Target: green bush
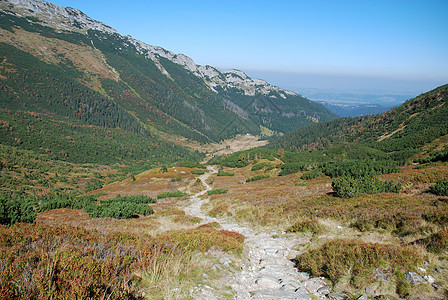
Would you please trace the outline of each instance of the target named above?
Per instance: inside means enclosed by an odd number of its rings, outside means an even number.
[[[220,194],[224,194],[228,192],[228,190],[226,189],[213,189],[215,190],[211,190],[207,192],[209,194],[207,195]]]
[[[191,174],[198,175],[202,175],[206,172],[203,170],[193,170],[192,169]]]
[[[393,181],[388,181],[382,182],[376,177],[372,177],[356,178],[349,176],[343,176],[333,180],[332,185],[333,189],[337,196],[344,198],[350,198],[358,196],[361,193],[374,194],[384,192],[388,192],[399,193],[401,190],[401,183],[394,185]]]
[[[234,173],[227,172],[223,171],[219,171],[217,175],[218,176],[234,176]]]
[[[180,197],[187,196],[188,194],[184,192],[180,191],[177,191],[173,192],[163,192],[158,194],[157,197],[159,199],[167,198],[172,197]]]
[[[176,162],[176,166],[183,167],[191,168],[195,168],[206,169],[206,166],[203,165],[199,163],[188,161],[182,161],[177,163]]]
[[[117,219],[126,219],[134,217],[136,215],[149,215],[153,213],[152,207],[146,204],[141,203],[127,202],[116,201],[110,200],[102,201],[100,206],[89,206],[87,210],[86,210],[90,217],[100,218],[105,217],[109,217]]]
[[[0,193],[0,224],[11,225],[16,223],[23,222],[29,223],[34,222],[37,215],[36,211],[33,208],[33,203],[27,196],[23,195],[19,195],[11,193]]]
[[[177,178],[173,178],[172,177],[171,182],[175,182],[180,181],[183,179],[179,177],[175,177]]]
[[[122,196],[118,195],[118,196],[112,199],[100,201],[101,206],[95,205],[86,205],[84,209],[88,213],[90,217],[109,217],[119,219],[126,219],[134,217],[136,215],[149,215],[153,213],[153,208],[147,204],[152,203],[156,203],[154,199],[148,196],[141,195],[133,196]]]
[[[273,165],[266,163],[259,163],[254,165],[253,165],[251,169],[251,171],[255,171],[260,170],[266,167],[271,166]]]
[[[268,175],[257,175],[252,177],[251,177],[247,179],[246,178],[246,182],[250,182],[259,180],[271,177]]]
[[[448,178],[445,178],[445,179],[437,181],[438,182],[434,185],[430,186],[430,189],[432,193],[440,196],[448,196]]]
[[[328,176],[333,178],[343,176],[350,176],[356,178],[370,177],[377,175],[398,172],[397,163],[390,161],[373,161],[371,162],[367,161],[351,160],[343,161],[336,163],[327,164],[324,168],[324,173]]]
[[[295,173],[306,170],[307,166],[305,163],[299,162],[293,162],[291,163],[286,163],[282,165],[281,166],[281,170],[279,174],[279,176],[283,176]]]
[[[322,172],[320,168],[316,168],[309,172],[304,173],[301,177],[301,179],[308,180],[314,179],[318,177],[322,174]]]

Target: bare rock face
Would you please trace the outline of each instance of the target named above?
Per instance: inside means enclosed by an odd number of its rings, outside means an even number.
[[[22,16],[31,16],[38,17],[42,22],[48,26],[54,27],[62,30],[75,31],[91,29],[97,30],[113,34],[118,34],[117,31],[101,22],[92,19],[79,10],[68,7],[61,7],[55,4],[40,0],[5,0],[0,2],[0,9],[6,9],[8,10],[13,9],[18,14]]]
[[[415,285],[426,284],[427,282],[424,278],[417,273],[412,271],[408,272],[405,275],[406,280],[409,281],[411,285]]]

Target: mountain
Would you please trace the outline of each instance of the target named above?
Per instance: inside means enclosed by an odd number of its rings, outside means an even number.
[[[403,159],[407,158],[416,152],[418,148],[435,139],[448,134],[448,85],[443,85],[431,91],[418,96],[407,101],[401,105],[381,114],[360,117],[344,118],[312,125],[294,130],[272,142],[269,147],[273,149],[281,149],[293,151],[301,151],[327,148],[333,145],[356,142],[391,154],[394,159]]]
[[[7,136],[2,135],[2,143],[27,149],[47,150],[59,158],[82,160],[85,153],[79,153],[78,149],[86,146],[73,145],[73,135],[78,137],[78,143],[83,143],[83,134],[89,134],[90,129],[94,130],[88,144],[99,156],[109,156],[108,161],[125,158],[126,154],[116,155],[116,151],[107,149],[123,147],[124,153],[133,145],[124,146],[113,137],[115,131],[119,131],[116,136],[124,135],[145,149],[152,143],[164,144],[167,134],[172,141],[181,137],[200,142],[218,141],[242,133],[260,135],[284,133],[301,126],[333,119],[337,116],[322,105],[311,101],[300,95],[271,85],[261,79],[252,79],[239,70],[221,71],[211,66],[199,66],[190,58],[182,54],[175,54],[160,47],[148,45],[129,36],[122,36],[116,30],[87,16],[77,9],[62,7],[40,0],[9,0],[0,2],[0,61],[0,97],[2,119],[9,129]],[[37,125],[31,126],[36,117],[43,120]],[[84,158],[90,162],[98,159]],[[176,153],[186,151],[177,148]],[[93,138],[96,133],[102,138]],[[135,154],[140,158],[145,155]]]

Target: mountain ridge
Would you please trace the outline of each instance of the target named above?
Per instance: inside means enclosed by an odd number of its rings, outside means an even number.
[[[169,77],[169,73],[163,67],[158,60],[159,57],[164,57],[190,71],[195,75],[203,80],[216,93],[218,92],[213,88],[217,85],[229,85],[243,90],[246,95],[255,95],[255,86],[262,87],[261,93],[267,94],[271,91],[278,91],[282,92],[281,97],[285,98],[284,94],[293,95],[297,95],[295,92],[289,91],[272,85],[261,79],[254,79],[249,77],[241,70],[233,69],[223,72],[213,66],[207,65],[202,66],[197,64],[189,57],[181,53],[176,54],[159,46],[154,46],[138,40],[127,34],[125,38],[136,47],[140,54],[145,55],[153,60],[162,73]],[[45,16],[46,20],[41,18],[47,25],[56,27],[58,29],[78,32],[79,31],[84,32],[90,29],[96,30],[112,34],[121,34],[113,28],[101,22],[92,19],[79,10],[74,8],[60,6],[41,0],[8,0],[1,2],[13,4],[15,9],[22,9],[22,16]],[[58,15],[65,17],[70,22],[64,22]],[[55,22],[61,20],[63,24]],[[55,20],[49,23],[47,20]]]
[[[162,132],[175,136],[180,136],[202,143],[230,138],[236,135],[249,133],[253,135],[280,134],[300,126],[335,118],[337,117],[322,105],[311,101],[300,95],[274,86],[261,79],[252,79],[243,72],[234,69],[223,72],[214,67],[196,65],[192,59],[182,54],[177,54],[157,46],[152,46],[129,36],[122,36],[116,30],[87,16],[79,10],[63,7],[40,0],[10,0],[0,2],[0,12],[4,21],[1,27],[0,41],[13,46],[46,62],[63,68],[74,73],[72,77],[89,88],[94,90],[126,110],[144,126],[146,130],[154,133]]]

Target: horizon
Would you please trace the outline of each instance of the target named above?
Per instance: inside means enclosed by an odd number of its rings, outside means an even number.
[[[292,2],[283,0],[274,4],[267,1],[257,1],[214,3],[202,1],[181,2],[177,0],[171,3],[139,0],[128,3],[101,0],[89,1],[52,0],[55,4],[79,9],[89,16],[114,28],[123,35],[129,35],[148,44],[159,46],[175,53],[183,53],[200,65],[210,65],[223,69],[240,69],[250,76],[263,79],[279,87],[302,88],[400,91],[416,94],[424,92],[448,82],[448,38],[444,32],[448,25],[448,19],[444,17],[448,11],[448,1],[380,1],[370,2],[348,1],[321,1],[310,3],[303,1]]]

